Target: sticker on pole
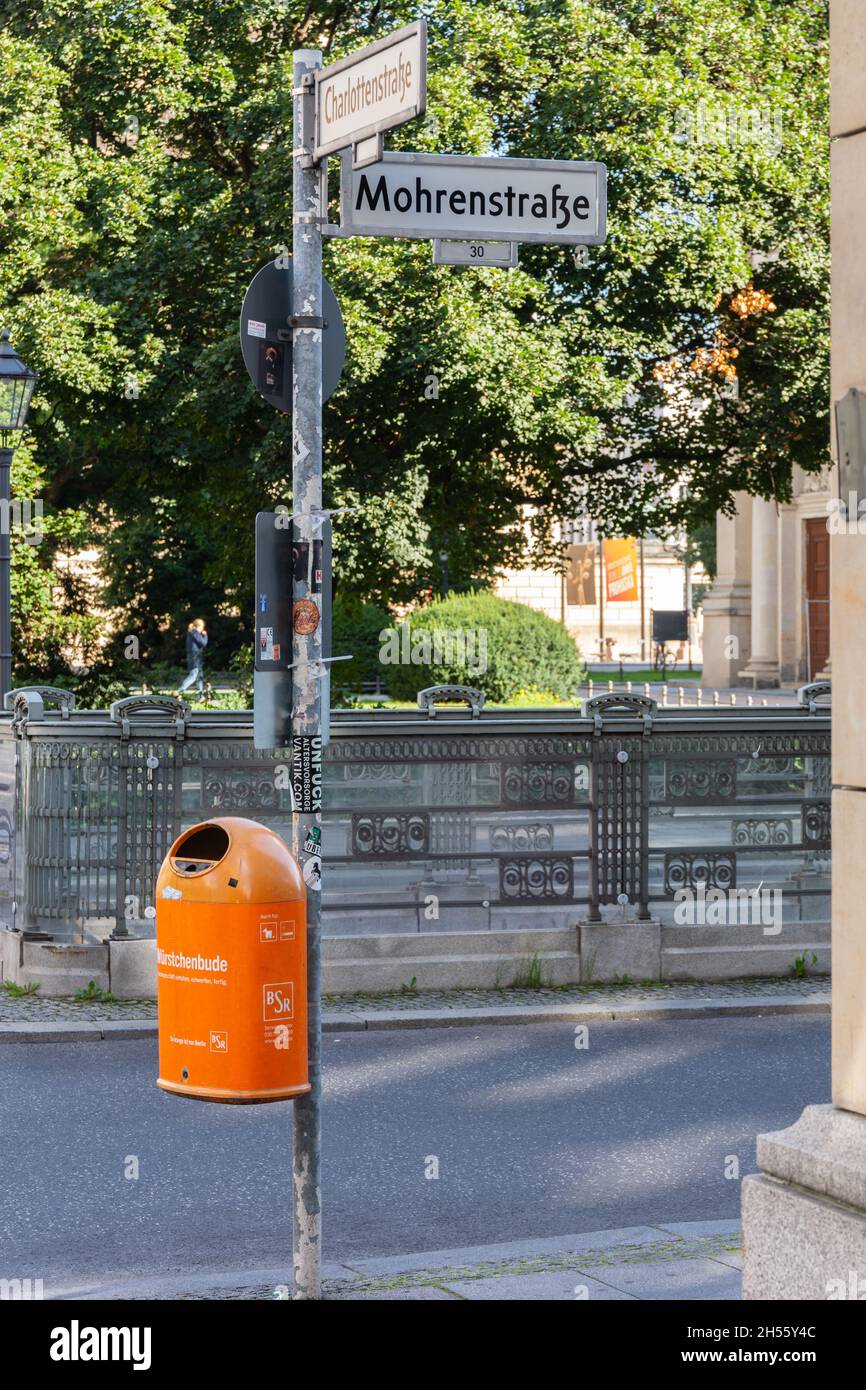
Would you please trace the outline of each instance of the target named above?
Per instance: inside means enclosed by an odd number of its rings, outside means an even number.
[[[312,891],[317,892],[321,890],[321,861],[320,857],[316,856],[310,858],[303,863],[302,868],[303,879],[308,888]]]
[[[292,740],[292,786],[295,808],[299,813],[312,813],[320,811],[322,806],[322,736],[295,735]]]
[[[320,617],[318,605],[311,599],[302,599],[295,602],[293,608],[293,629],[295,633],[306,636],[314,634],[319,625]]]

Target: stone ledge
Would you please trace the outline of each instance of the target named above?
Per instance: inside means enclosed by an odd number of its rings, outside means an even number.
[[[580,978],[582,983],[616,982],[626,978],[659,980],[661,972],[661,925],[656,919],[648,922],[619,923],[601,922],[580,922],[579,929]]]
[[[866,1290],[866,1215],[777,1179],[762,1175],[747,1175],[742,1182],[743,1267],[742,1299],[746,1301],[836,1300],[860,1297],[859,1288]]]
[[[866,1117],[827,1104],[807,1106],[800,1118],[785,1130],[759,1135],[757,1141],[757,1155],[759,1166],[764,1174],[842,1203],[866,1213]]]

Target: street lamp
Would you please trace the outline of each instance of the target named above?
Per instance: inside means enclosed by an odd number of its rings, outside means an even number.
[[[450,590],[449,567],[449,553],[443,550],[439,554],[439,558],[441,569],[441,598],[447,598]]]
[[[37,375],[23,363],[10,345],[8,331],[0,332],[0,514],[0,624],[0,704],[12,685],[11,620],[11,466],[13,453],[24,427]]]

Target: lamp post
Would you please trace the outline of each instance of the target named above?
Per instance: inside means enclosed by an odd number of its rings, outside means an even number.
[[[439,554],[439,558],[441,569],[441,598],[447,598],[450,590],[449,565],[449,553],[443,550]]]
[[[24,427],[37,375],[22,362],[10,345],[8,331],[0,332],[0,704],[12,685],[11,616],[11,466],[13,453]]]

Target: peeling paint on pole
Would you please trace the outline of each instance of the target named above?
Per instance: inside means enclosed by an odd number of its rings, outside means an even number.
[[[309,1093],[294,1103],[293,1170],[294,1298],[304,1300],[321,1298],[321,892],[308,891],[307,899]],[[294,330],[292,431],[294,532],[296,541],[311,544],[314,537],[313,515],[322,509],[322,328],[303,324]],[[318,169],[303,169],[298,153],[293,159],[293,313],[296,318],[322,319],[322,248]],[[292,721],[293,739],[319,739],[322,731],[322,682],[318,663],[322,653],[322,622],[311,630],[293,634],[294,690]],[[294,52],[293,149],[300,152],[312,123],[304,118],[303,104],[312,109],[313,92],[302,94],[304,79],[321,67],[321,53],[312,49]],[[294,821],[293,850],[302,862],[308,857],[303,850],[313,828],[321,825],[321,810],[299,810]],[[321,606],[321,595],[312,593],[307,575],[293,581],[293,603],[305,601]]]

